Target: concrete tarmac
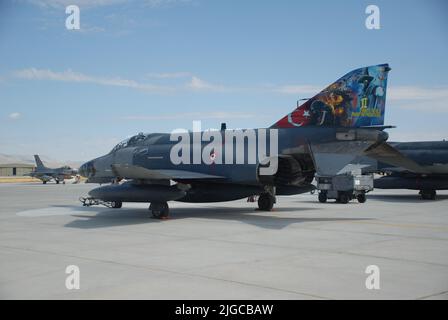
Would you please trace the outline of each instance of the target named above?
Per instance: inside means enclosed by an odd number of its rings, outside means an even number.
[[[333,203],[319,204],[316,195],[307,194],[287,197],[279,197],[274,212],[255,211],[256,205],[243,200],[224,203],[200,204],[170,203],[170,220],[152,220],[147,204],[124,204],[122,209],[111,209],[103,207],[82,207],[77,198],[96,186],[88,184],[44,185],[38,184],[0,184],[0,298],[5,299],[448,299],[448,192],[439,192],[437,201],[422,201],[414,190],[375,190],[364,205],[353,201],[346,205]],[[77,265],[80,271],[80,288],[69,290],[66,286],[66,268],[70,265]],[[366,268],[372,265],[379,267],[379,289],[366,289]]]

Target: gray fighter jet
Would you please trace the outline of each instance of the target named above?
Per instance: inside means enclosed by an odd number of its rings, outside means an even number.
[[[387,145],[383,145],[372,152],[371,157],[376,160],[361,158],[359,163],[365,163],[371,165],[363,170],[366,172],[375,172],[384,174],[384,176],[374,181],[374,187],[382,189],[404,189],[419,190],[422,199],[433,200],[436,198],[436,190],[448,190],[448,141],[430,141],[426,142],[391,142]]]
[[[80,174],[88,178],[87,183],[112,183],[89,191],[90,199],[105,201],[115,208],[120,208],[123,202],[149,202],[154,218],[162,218],[168,215],[168,201],[199,202],[215,202],[258,197],[258,206],[260,210],[270,211],[276,201],[276,195],[295,195],[314,189],[311,183],[315,175],[333,175],[343,173],[347,165],[366,150],[372,151],[384,144],[388,137],[384,124],[384,114],[388,73],[390,69],[387,63],[358,69],[348,73],[268,128],[251,130],[228,130],[223,126],[220,131],[210,131],[139,134],[118,144],[107,154],[83,164],[79,170]]]
[[[57,184],[61,182],[65,183],[64,179],[69,179],[78,173],[77,170],[73,169],[68,166],[64,166],[59,168],[49,168],[45,166],[40,159],[39,155],[34,155],[35,160],[36,164],[36,170],[26,175],[40,179],[44,184],[54,179]]]

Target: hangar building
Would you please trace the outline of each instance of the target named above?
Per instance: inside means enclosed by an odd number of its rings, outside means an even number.
[[[35,170],[35,165],[30,164],[16,163],[12,163],[10,164],[0,164],[0,176],[22,176],[31,172]]]

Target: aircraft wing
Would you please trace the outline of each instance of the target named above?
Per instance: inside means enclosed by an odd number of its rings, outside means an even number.
[[[224,179],[227,177],[206,174],[197,172],[181,170],[163,169],[148,169],[140,166],[130,165],[112,165],[112,170],[115,175],[123,178],[130,179],[155,180],[201,180],[220,179]]]
[[[390,165],[395,166],[395,168],[387,168],[387,171],[400,172],[428,173],[428,170],[423,167],[414,161],[407,157],[387,143],[385,141],[379,145],[369,150],[369,149],[365,151],[365,155],[376,160]]]

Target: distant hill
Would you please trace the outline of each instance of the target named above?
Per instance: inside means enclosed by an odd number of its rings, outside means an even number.
[[[33,164],[35,165],[34,155],[2,154],[0,152],[0,164],[16,163]],[[78,168],[85,162],[81,161],[77,161],[67,160],[69,161],[56,160],[47,156],[43,155],[39,155],[45,166],[52,168],[55,167],[59,167],[67,165],[73,168]]]

